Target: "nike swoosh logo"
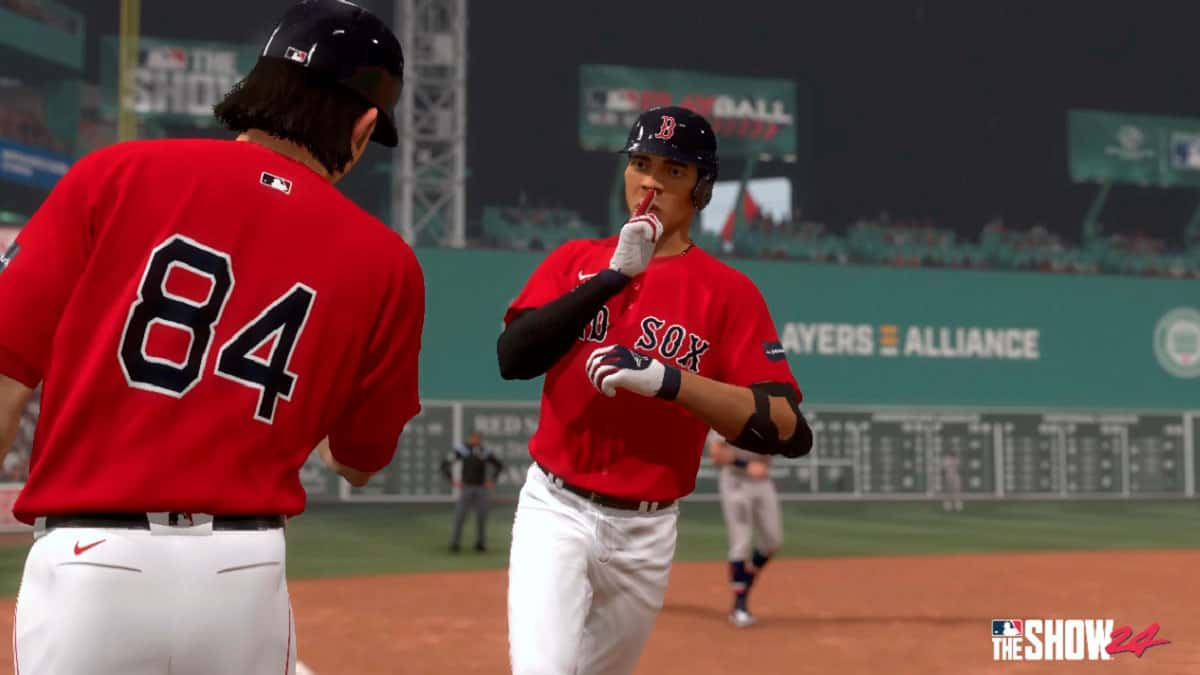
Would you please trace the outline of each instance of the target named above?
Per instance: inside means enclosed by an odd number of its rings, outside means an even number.
[[[105,542],[107,539],[102,539],[87,545],[81,547],[78,541],[76,543],[74,547],[74,552],[76,556],[78,556],[91,549]]]
[[[578,277],[579,281],[584,281],[595,276],[598,273],[586,274],[585,275],[582,271],[578,271]]]

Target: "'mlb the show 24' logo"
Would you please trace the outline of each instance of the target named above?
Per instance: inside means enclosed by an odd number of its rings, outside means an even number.
[[[1169,644],[1169,640],[1158,638],[1159,624],[1152,623],[1135,636],[1131,626],[1125,625],[1114,628],[1114,619],[1040,619],[992,619],[991,624],[993,659],[999,661],[1040,661],[1055,660],[1078,661],[1106,661],[1118,654],[1131,653],[1140,659],[1148,648]]]

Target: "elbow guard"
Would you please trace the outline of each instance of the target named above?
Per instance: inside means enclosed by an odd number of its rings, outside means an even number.
[[[780,455],[790,458],[802,457],[811,451],[813,440],[812,432],[798,407],[793,389],[787,384],[771,382],[754,384],[749,387],[754,395],[755,409],[738,437],[731,441],[732,444],[752,452],[769,455]],[[785,399],[796,417],[795,431],[787,440],[779,439],[779,431],[770,415],[769,396],[777,396]]]

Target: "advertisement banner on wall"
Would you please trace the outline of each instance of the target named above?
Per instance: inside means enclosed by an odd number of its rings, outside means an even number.
[[[142,36],[139,41],[134,107],[143,123],[204,127],[215,126],[211,108],[253,67],[259,51],[253,46],[213,42],[200,42]],[[105,35],[101,42],[102,87],[105,115],[115,116],[118,73],[118,37]]]
[[[1200,399],[1200,309],[1195,282],[1134,277],[849,266],[735,259],[729,262],[752,279],[763,294],[775,321],[781,347],[809,402],[816,404],[1052,407],[1131,410],[1192,409]],[[451,399],[537,400],[541,381],[502,381],[495,365],[495,341],[503,312],[544,254],[474,250],[419,249],[428,288],[438,288],[439,301],[428,306],[421,369],[422,396]],[[479,323],[465,325],[463,317],[475,317]]]
[[[71,158],[50,151],[11,142],[0,138],[0,180],[18,183],[38,188],[51,189],[67,171],[71,163]]]
[[[1131,114],[1089,110],[1071,110],[1068,115],[1070,177],[1077,182],[1109,181],[1147,186],[1172,187],[1177,186],[1200,187],[1200,119]]]
[[[617,151],[624,145],[629,130],[640,113],[657,106],[678,105],[694,110],[710,121],[718,138],[720,157],[727,158],[755,156],[796,162],[798,123],[808,118],[798,110],[796,84],[788,80],[729,76],[679,70],[666,70],[606,65],[583,65],[580,72],[581,102],[579,125],[581,146],[586,150]]]

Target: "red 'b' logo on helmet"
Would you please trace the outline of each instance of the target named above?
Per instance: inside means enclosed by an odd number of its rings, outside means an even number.
[[[655,139],[668,140],[673,137],[676,125],[676,121],[674,117],[664,115],[661,119],[661,128],[654,136]]]

